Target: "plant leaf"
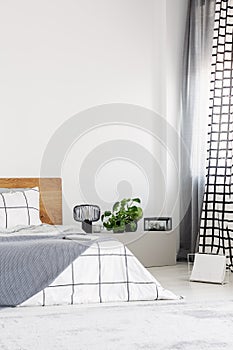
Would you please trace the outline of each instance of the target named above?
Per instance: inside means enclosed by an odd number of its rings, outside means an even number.
[[[140,198],[135,198],[131,200],[138,203],[142,203],[141,202]]]
[[[134,231],[136,229],[137,225],[135,221],[134,221],[130,223],[129,223],[131,230]]]
[[[138,207],[137,206],[133,206],[128,209],[130,211],[137,211]]]
[[[143,216],[143,212],[142,208],[138,207],[137,209],[137,213],[138,219],[139,221]]]
[[[120,203],[118,202],[116,202],[113,206],[112,210],[115,211],[117,210]]]
[[[124,198],[125,199],[122,199],[120,203],[121,203],[121,207],[124,207],[128,201],[128,200]]]

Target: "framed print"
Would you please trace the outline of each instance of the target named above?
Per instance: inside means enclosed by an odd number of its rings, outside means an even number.
[[[167,231],[172,230],[172,218],[170,217],[151,217],[149,218],[144,218],[144,231]]]

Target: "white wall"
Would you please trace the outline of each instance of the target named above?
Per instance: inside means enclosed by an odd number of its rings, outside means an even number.
[[[0,147],[1,177],[40,176],[42,159],[47,145],[53,136],[57,128],[74,115],[93,106],[111,103],[125,103],[142,106],[153,110],[176,127],[179,116],[179,96],[182,46],[187,5],[187,0],[51,0],[32,1],[28,0],[0,1],[0,91],[1,101],[0,105],[1,125]],[[71,212],[65,211],[65,222],[72,220]],[[73,197],[70,205],[80,202],[82,198]],[[104,180],[104,185],[100,183],[97,191],[101,192],[109,177]],[[169,214],[171,210],[167,200],[165,213]],[[48,176],[58,176],[61,174],[47,173]],[[127,139],[127,130],[122,131]],[[67,175],[69,166],[63,172]],[[153,207],[150,212],[146,213],[153,215]],[[176,181],[171,187],[177,187]],[[161,134],[167,131],[161,129]],[[163,158],[162,163],[168,161]]]

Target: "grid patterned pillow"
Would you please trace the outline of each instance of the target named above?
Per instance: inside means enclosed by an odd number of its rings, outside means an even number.
[[[24,191],[16,192],[0,193],[0,228],[11,228],[17,225],[40,225],[41,223],[39,212],[39,189],[36,187]]]

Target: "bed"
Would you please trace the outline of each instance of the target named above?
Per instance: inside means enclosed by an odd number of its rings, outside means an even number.
[[[60,178],[5,178],[0,180],[0,264],[1,268],[0,279],[0,306],[58,305],[87,303],[122,302],[145,300],[180,299],[175,294],[163,288],[160,284],[142,265],[126,246],[114,239],[106,239],[79,231],[78,225],[62,226],[62,182]]]

